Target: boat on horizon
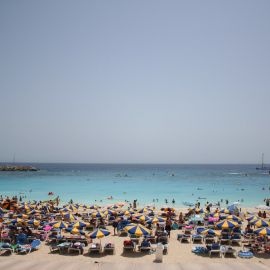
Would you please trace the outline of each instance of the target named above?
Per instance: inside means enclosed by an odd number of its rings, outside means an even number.
[[[266,170],[270,171],[270,167],[265,166],[264,161],[264,153],[262,153],[262,160],[261,167],[256,167],[256,170]]]

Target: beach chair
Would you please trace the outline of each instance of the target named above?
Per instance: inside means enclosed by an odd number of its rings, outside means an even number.
[[[212,255],[219,255],[217,256],[221,257],[221,246],[219,244],[215,243],[214,242],[211,246],[211,248],[209,252],[209,256],[212,257]]]
[[[150,251],[151,250],[151,246],[150,242],[146,241],[148,240],[144,240],[140,243],[142,244],[138,247],[139,251]]]
[[[102,247],[100,243],[91,243],[88,250],[88,254],[95,253],[101,253],[102,251]]]
[[[83,254],[84,249],[85,245],[84,244],[79,242],[76,242],[72,244],[68,249],[68,253],[70,254],[72,252],[78,252],[79,256],[81,254]]]
[[[233,234],[231,237],[231,243],[232,245],[235,244],[240,246],[242,242],[241,235],[237,234]]]
[[[11,244],[9,243],[0,243],[0,249],[1,255],[7,254],[11,255],[13,252],[14,251]]]
[[[55,243],[53,244],[52,244],[49,246],[51,254],[52,253],[57,252],[61,251],[60,250],[59,246]]]
[[[204,240],[206,244],[213,243],[215,242],[215,236],[211,235],[206,235],[204,239]]]
[[[189,243],[191,238],[191,235],[189,234],[183,234],[182,238],[181,239],[181,243]]]
[[[27,254],[33,251],[38,250],[41,244],[41,241],[39,240],[35,240],[29,245],[30,244],[23,245],[19,245],[16,250],[18,254]]]
[[[115,245],[112,243],[106,243],[104,246],[103,251],[104,249],[104,253],[110,253],[114,254],[115,252]]]
[[[136,244],[130,240],[125,240],[123,244],[123,249],[124,253],[126,251],[135,251]]]
[[[220,240],[220,244],[223,245],[229,245],[230,243],[230,238],[228,234],[222,235],[222,238]]]
[[[224,257],[228,256],[237,258],[235,257],[237,257],[237,253],[236,249],[234,249],[230,246],[226,246],[224,252],[223,251]]]
[[[192,242],[195,243],[202,243],[203,241],[203,236],[199,234],[194,234],[190,237],[192,237]]]
[[[135,235],[130,234],[132,235],[130,235],[130,240],[135,243],[138,244],[139,244],[140,239],[141,238]]]

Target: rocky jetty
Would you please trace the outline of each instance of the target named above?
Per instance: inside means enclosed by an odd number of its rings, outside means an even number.
[[[32,166],[18,165],[0,165],[0,171],[38,171],[38,169]]]

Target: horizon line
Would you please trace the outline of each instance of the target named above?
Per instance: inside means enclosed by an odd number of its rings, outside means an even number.
[[[169,163],[163,162],[165,163],[159,162],[155,163],[149,162],[63,162],[59,161],[53,162],[48,162],[28,161],[20,161],[12,162],[0,161],[0,164],[8,164],[12,165],[27,164],[67,164],[94,165],[257,165],[261,163],[235,163],[237,162],[229,163],[224,162],[220,163],[210,163],[212,162],[204,163],[197,162],[193,163],[177,163],[171,162],[173,163]],[[267,165],[267,163],[264,164]]]

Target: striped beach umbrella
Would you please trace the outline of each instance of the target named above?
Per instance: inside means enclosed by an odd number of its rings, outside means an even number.
[[[139,224],[135,225],[127,225],[124,229],[130,234],[138,236],[143,236],[150,235],[150,230],[149,230],[145,227]]]
[[[249,216],[245,219],[249,222],[254,221],[254,220],[258,220],[259,218],[259,217],[255,215],[250,215],[252,216]]]
[[[240,225],[237,222],[228,220],[224,220],[222,221],[221,221],[217,223],[216,222],[216,227],[219,229],[225,229],[238,227]]]
[[[59,222],[53,223],[52,227],[54,228],[61,229],[67,228],[68,226],[65,222],[61,221]]]
[[[102,213],[107,216],[108,215],[114,215],[116,212],[109,209],[106,210]]]
[[[221,232],[216,230],[210,229],[207,229],[203,230],[199,233],[206,235],[211,235],[220,236],[221,234]]]
[[[226,208],[221,210],[220,209],[220,213],[226,214],[230,214],[230,210]]]
[[[162,223],[166,222],[166,218],[158,217],[154,217],[148,221],[147,222],[147,223],[154,224],[158,223]]]
[[[268,221],[261,219],[257,220],[256,220],[251,223],[251,224],[256,226],[257,227],[269,227],[270,225],[270,223]]]
[[[134,211],[130,209],[131,210],[126,210],[124,213],[124,215],[129,216],[134,214],[135,212]]]
[[[27,223],[31,225],[38,226],[40,225],[40,221],[35,219],[31,220],[30,219]]]
[[[80,221],[75,222],[77,223],[72,224],[73,227],[80,228],[86,227],[86,226],[90,224],[88,223],[87,223]]]
[[[16,224],[20,224],[24,222],[24,220],[20,218],[16,218],[12,220],[11,219],[11,223]]]
[[[68,214],[64,214],[63,217],[66,221],[73,221],[77,219],[72,213],[66,213]]]
[[[79,228],[73,227],[75,228],[67,228],[66,231],[72,234],[85,235],[85,231],[84,233],[83,231],[78,229]]]
[[[270,236],[270,228],[268,227],[264,228],[260,228],[255,230],[254,233],[261,235],[265,235],[264,236],[266,235]]]
[[[92,215],[92,217],[99,218],[104,218],[105,216],[102,212],[98,211],[97,212],[93,212]]]
[[[139,210],[138,213],[142,213],[140,214],[145,213],[149,212],[149,209],[148,208],[143,208]]]
[[[210,216],[214,218],[220,218],[220,213],[210,213]]]
[[[232,220],[239,223],[240,222],[242,222],[242,219],[239,217],[235,215],[231,215],[227,216],[227,218],[228,220]]]
[[[89,206],[89,209],[98,209],[100,207],[97,205],[93,205]]]
[[[110,233],[108,230],[104,229],[96,229],[96,230],[89,234],[89,237],[92,239],[98,238],[99,239],[109,235]]]
[[[136,216],[136,220],[137,219],[141,221],[146,222],[150,220],[150,218],[148,216],[144,215],[138,215],[140,216]]]

